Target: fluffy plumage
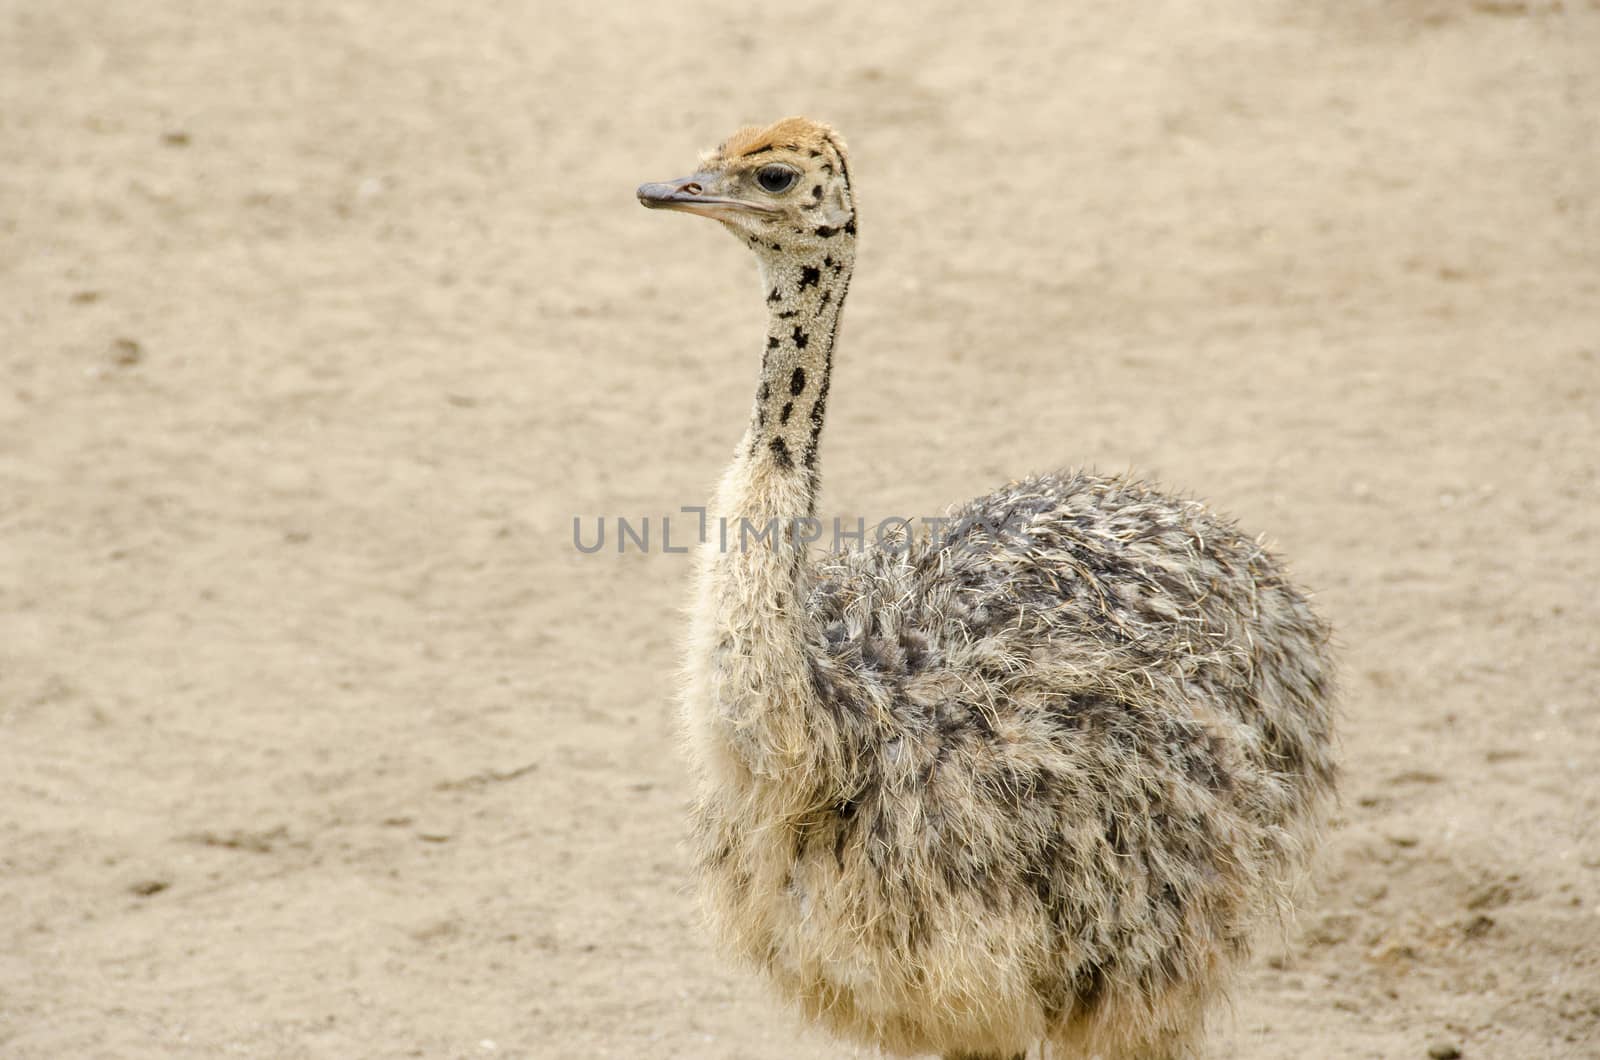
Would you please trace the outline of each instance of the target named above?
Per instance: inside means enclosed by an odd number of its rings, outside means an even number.
[[[1073,473],[1019,480],[954,512],[940,534],[815,560],[786,528],[815,511],[816,457],[839,313],[854,260],[855,220],[842,146],[827,127],[791,119],[734,137],[676,187],[715,202],[714,215],[759,254],[770,319],[755,410],[713,507],[735,527],[732,545],[703,550],[683,712],[698,783],[694,840],[709,911],[726,940],[809,1016],[839,1033],[899,1053],[1008,1058],[1045,1039],[1075,1055],[1172,1060],[1198,1048],[1206,1004],[1225,988],[1263,912],[1283,906],[1318,832],[1334,783],[1329,632],[1268,552],[1196,502],[1173,499],[1134,481]],[[794,167],[801,179],[780,195],[759,189],[757,164]],[[843,203],[849,218],[818,222],[816,203]],[[766,539],[739,540],[739,526],[780,528]]]

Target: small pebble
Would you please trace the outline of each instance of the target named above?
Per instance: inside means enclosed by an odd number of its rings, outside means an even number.
[[[142,897],[149,897],[169,889],[171,885],[170,881],[155,879],[150,879],[135,882],[128,888],[132,894]]]
[[[1444,1042],[1439,1042],[1429,1046],[1427,1053],[1430,1060],[1457,1060],[1463,1055],[1461,1049],[1452,1043]]]
[[[143,351],[141,345],[136,341],[125,337],[116,339],[111,343],[111,354],[113,363],[119,366],[130,367],[138,364],[143,358]]]

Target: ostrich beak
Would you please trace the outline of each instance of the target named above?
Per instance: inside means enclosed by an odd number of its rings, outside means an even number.
[[[735,213],[765,213],[776,212],[772,206],[709,194],[706,190],[716,182],[716,176],[704,173],[671,181],[643,184],[636,191],[640,203],[647,208],[677,210],[720,219]]]

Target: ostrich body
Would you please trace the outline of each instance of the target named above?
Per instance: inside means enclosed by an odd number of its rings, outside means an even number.
[[[818,490],[818,454],[837,326],[854,264],[856,225],[844,144],[828,126],[794,117],[764,129],[743,129],[704,157],[694,177],[639,188],[642,204],[715,217],[758,256],[769,319],[754,414],[717,492],[712,514],[730,528],[702,546],[683,718],[697,781],[694,848],[709,912],[728,942],[817,1023],[893,1053],[1004,1060],[1046,1040],[1068,1055],[1170,1060],[1198,1049],[1205,1005],[1225,989],[1263,912],[1281,908],[1316,836],[1334,783],[1327,629],[1265,549],[1195,502],[1171,499],[1133,480],[1068,473],[1020,479],[953,512],[942,533],[813,559],[804,545]]]

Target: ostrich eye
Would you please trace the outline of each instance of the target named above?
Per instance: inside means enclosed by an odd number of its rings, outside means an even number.
[[[765,191],[772,194],[780,194],[792,187],[798,178],[798,174],[792,169],[786,166],[778,165],[767,165],[756,172],[756,180],[759,186]]]

